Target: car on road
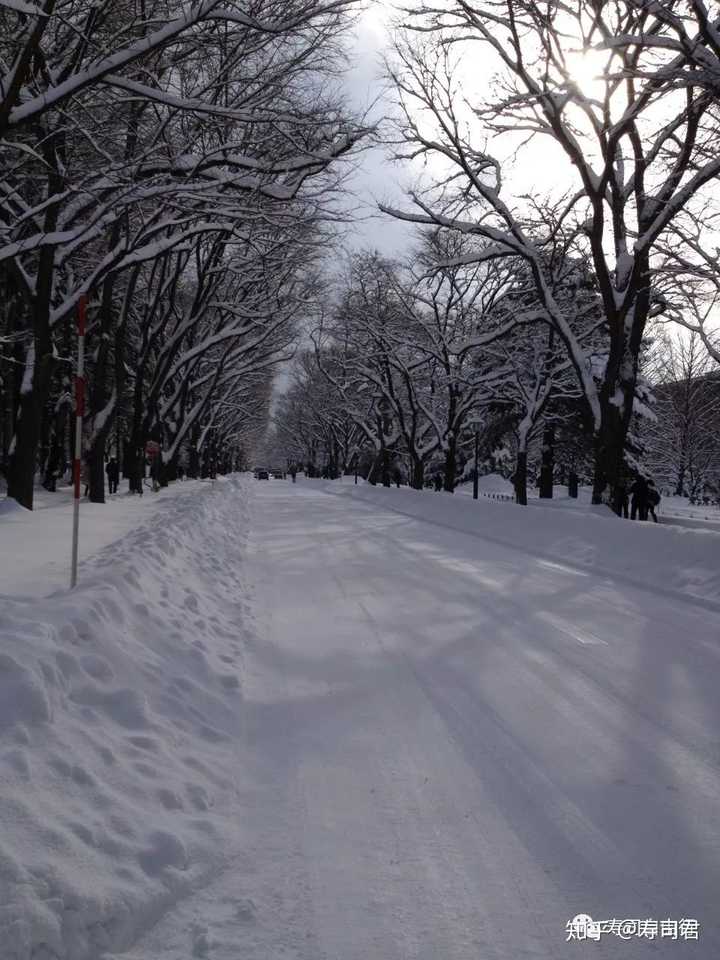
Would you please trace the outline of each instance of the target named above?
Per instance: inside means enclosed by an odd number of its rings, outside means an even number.
[[[256,468],[255,473],[255,479],[262,480],[266,480],[270,479],[270,471],[266,468]]]

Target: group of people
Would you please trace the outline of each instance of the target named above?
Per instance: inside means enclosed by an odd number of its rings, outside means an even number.
[[[622,480],[615,486],[612,506],[618,516],[635,520],[647,521],[649,517],[657,524],[656,508],[662,500],[653,480],[638,473],[629,489]]]

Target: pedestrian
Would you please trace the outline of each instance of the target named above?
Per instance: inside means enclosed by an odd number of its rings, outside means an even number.
[[[648,484],[647,506],[648,512],[651,515],[654,522],[658,524],[658,520],[655,509],[659,504],[661,500],[661,495],[652,479],[649,479]]]
[[[398,489],[400,488],[402,479],[402,474],[399,468],[397,466],[393,472],[393,478]]]
[[[634,482],[630,490],[631,498],[631,520],[638,519],[642,521],[647,520],[648,497],[648,485],[645,477],[638,473]]]
[[[113,494],[117,492],[119,479],[119,465],[115,457],[111,457],[107,465],[105,470],[108,480],[109,494]]]
[[[440,492],[443,488],[443,478],[439,473],[435,475],[434,481],[434,485],[435,491]]]
[[[615,513],[620,517],[627,519],[629,514],[629,498],[627,489],[624,480],[619,480],[614,489],[612,507]]]
[[[296,479],[297,469],[295,465],[292,465],[289,470],[291,477],[292,483],[296,483]]]

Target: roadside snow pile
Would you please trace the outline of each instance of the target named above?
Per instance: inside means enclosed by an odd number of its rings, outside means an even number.
[[[684,520],[697,521],[697,526],[717,524],[720,530],[720,507],[712,504],[703,505],[699,504],[691,504],[688,497],[673,496],[664,496],[660,505],[660,515],[670,522],[677,518]]]
[[[125,950],[147,926],[203,876],[219,869],[232,848],[237,740],[240,728],[241,656],[250,618],[241,578],[247,527],[248,482],[234,477],[187,496],[169,497],[140,527],[98,553],[78,588],[40,601],[4,596],[0,599],[0,949],[1,960],[93,960],[104,950]]]
[[[0,562],[0,594],[43,597],[57,590],[65,591],[69,583],[73,500],[71,487],[61,485],[53,494],[39,487],[34,491],[34,510],[26,510],[14,500],[0,498],[0,540],[3,552]],[[166,500],[188,498],[191,502],[208,484],[200,481],[187,481],[139,497],[123,493],[109,496],[105,504],[95,504],[83,499],[80,508],[80,548],[81,568],[84,559],[119,539],[141,524],[146,522]]]
[[[514,495],[514,488],[512,482],[498,473],[492,473],[478,477],[478,483],[479,491],[483,493],[493,494]],[[471,493],[472,490],[472,480],[466,485]]]
[[[591,570],[599,576],[615,578],[669,595],[691,597],[720,610],[720,532],[704,529],[685,529],[677,526],[621,520],[607,508],[587,505],[583,508],[563,509],[549,500],[547,509],[542,506],[543,502],[524,508],[513,503],[482,498],[477,501],[450,494],[371,486],[334,485],[330,481],[327,491],[356,498],[419,519],[434,523],[521,550],[529,555]]]

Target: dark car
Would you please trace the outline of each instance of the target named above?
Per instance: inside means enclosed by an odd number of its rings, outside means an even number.
[[[270,475],[268,470],[264,468],[257,468],[255,471],[255,478],[259,480],[270,480]]]

